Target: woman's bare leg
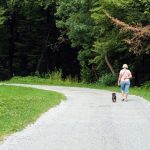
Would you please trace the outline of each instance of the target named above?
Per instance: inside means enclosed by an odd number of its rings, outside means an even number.
[[[123,102],[125,98],[125,96],[124,92],[121,93],[122,99]]]
[[[126,93],[125,96],[125,101],[129,101],[127,99],[128,97],[128,93]]]

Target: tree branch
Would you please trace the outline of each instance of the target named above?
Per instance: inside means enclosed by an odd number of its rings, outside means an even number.
[[[150,25],[145,26],[139,25],[130,25],[124,22],[119,20],[119,19],[112,17],[108,12],[104,11],[104,12],[109,19],[110,19],[112,23],[120,28],[125,32],[131,32],[133,34],[131,38],[132,39],[125,39],[123,40],[131,46],[129,51],[130,51],[138,55],[139,55],[144,52],[147,53],[149,53],[150,51],[150,46],[148,41],[150,40]]]

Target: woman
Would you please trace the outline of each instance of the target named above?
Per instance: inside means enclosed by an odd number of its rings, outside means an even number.
[[[121,89],[122,101],[125,101],[123,100],[127,101],[128,95],[130,84],[130,79],[132,78],[132,74],[131,73],[129,69],[128,71],[128,65],[127,64],[123,64],[122,68],[123,68],[120,72],[118,79],[118,87],[120,84]]]

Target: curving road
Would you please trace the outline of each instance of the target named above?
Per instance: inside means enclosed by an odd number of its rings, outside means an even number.
[[[66,95],[68,100],[63,102],[58,106],[49,110],[49,111],[43,114],[34,124],[30,125],[22,131],[14,134],[10,136],[6,139],[0,144],[0,150],[150,150],[150,103],[137,96],[129,96],[129,102],[124,102],[120,101],[120,94],[117,94],[117,103],[111,103],[111,92],[100,90],[84,88],[65,87],[38,85],[18,85],[21,86],[25,86],[48,90],[52,90],[60,92]]]

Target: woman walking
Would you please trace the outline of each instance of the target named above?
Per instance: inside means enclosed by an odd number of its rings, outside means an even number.
[[[131,73],[129,69],[128,71],[128,65],[127,64],[123,64],[122,68],[124,69],[120,70],[119,76],[118,79],[118,87],[119,85],[121,89],[122,101],[126,100],[125,101],[129,100],[128,99],[127,100],[129,91],[130,83],[130,79],[132,78],[132,74]]]

